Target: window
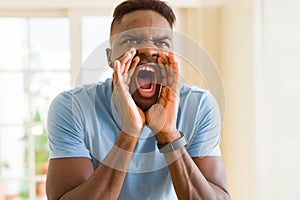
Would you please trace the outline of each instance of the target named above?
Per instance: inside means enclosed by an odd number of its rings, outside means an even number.
[[[48,106],[51,101],[59,92],[70,88],[70,80],[69,73],[70,65],[69,22],[67,18],[0,18],[0,43],[2,44],[0,50],[1,57],[0,62],[0,76],[1,94],[0,107],[1,111],[0,116],[0,192],[0,199],[29,199],[41,199],[45,198],[44,182],[47,171],[48,159],[49,152],[48,148],[46,130],[46,122]]]
[[[110,28],[110,24],[112,20],[112,16],[83,16],[81,19],[82,28],[81,26],[82,38],[82,50],[81,54],[82,54],[83,69],[90,68],[89,66],[85,66],[84,64],[87,59],[94,60],[89,57],[98,47],[107,47],[109,38]],[[109,68],[106,61],[104,62],[99,62],[101,69],[96,69],[99,67],[91,67],[93,68],[91,73],[96,73],[99,75],[98,80],[102,81],[112,76],[113,69]],[[100,56],[99,59],[106,59],[105,52],[99,52]],[[82,79],[82,84],[86,83],[86,80]],[[102,71],[101,75],[100,76],[99,71]],[[91,71],[90,69],[86,71]],[[104,50],[105,48],[101,49]]]
[[[46,199],[45,192],[45,181],[47,170],[49,153],[46,128],[47,112],[52,99],[61,92],[71,88],[75,77],[74,73],[81,64],[95,48],[108,39],[111,17],[103,16],[86,15],[81,13],[67,16],[51,17],[20,17],[15,18],[7,17],[0,17],[0,88],[1,94],[0,105],[0,199]],[[72,22],[76,25],[79,32],[72,31]],[[82,59],[75,58],[79,54]]]

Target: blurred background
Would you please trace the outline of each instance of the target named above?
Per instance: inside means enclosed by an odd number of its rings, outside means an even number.
[[[300,175],[300,125],[299,121],[300,105],[300,11],[300,0],[169,0],[177,15],[176,30],[190,37],[204,47],[218,67],[226,89],[226,114],[222,131],[222,151],[230,190],[233,200],[290,200],[299,199],[300,193],[298,186]],[[75,86],[76,77],[84,60],[97,46],[108,39],[110,22],[113,9],[120,1],[98,0],[78,1],[64,0],[0,0],[0,200],[13,199],[46,199],[44,187],[49,153],[46,130],[47,110],[52,99],[61,91],[70,89]],[[190,81],[195,84],[201,81],[191,75]]]

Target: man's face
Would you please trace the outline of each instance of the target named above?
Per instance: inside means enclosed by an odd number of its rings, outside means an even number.
[[[159,56],[159,52],[163,51],[168,52],[172,47],[172,30],[167,20],[157,12],[146,10],[139,11],[135,11],[124,15],[120,23],[115,23],[111,35],[111,50],[108,56],[109,61],[112,62],[116,59],[120,58],[125,52],[129,51],[132,46],[137,50],[136,56],[140,57],[140,63],[134,68],[130,68],[133,72],[129,86],[129,91],[137,105],[144,111],[148,110],[152,105],[156,103],[161,87],[161,70],[157,63],[157,59]]]

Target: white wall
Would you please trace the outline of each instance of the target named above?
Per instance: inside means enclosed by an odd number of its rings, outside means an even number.
[[[300,54],[300,11],[299,13],[300,2],[295,0],[264,0],[263,9],[263,15],[264,19],[263,24],[262,51],[263,55],[261,64],[257,66],[257,77],[261,87],[257,87],[257,115],[259,119],[257,132],[259,153],[257,152],[259,161],[258,166],[258,178],[259,182],[258,199],[278,200],[285,199],[299,199],[300,193],[299,187],[300,171],[300,125],[299,121],[300,105]]]
[[[267,200],[298,199],[300,192],[298,188],[300,176],[300,125],[298,116],[300,112],[300,29],[300,2],[296,0],[226,0],[222,6],[218,7],[187,9],[184,13],[186,23],[185,32],[205,47],[219,67],[224,81],[227,97],[225,124],[222,133],[222,148],[230,191],[233,199],[254,200]]]
[[[222,144],[221,144],[230,192],[233,199],[252,200],[255,198],[255,144],[254,93],[254,29],[253,25],[254,17],[254,3],[251,1],[229,0],[222,5],[217,7],[190,8],[183,11],[185,11],[181,17],[185,18],[185,22],[184,32],[191,37],[204,46],[219,68],[225,85],[226,95],[226,113],[224,125],[222,133]]]
[[[255,95],[254,86],[254,30],[253,24],[254,14],[254,5],[252,1],[229,0],[225,3],[221,10],[221,62],[221,70],[225,84],[227,95],[227,110],[223,132],[223,140],[222,145],[230,190],[233,199],[253,200],[255,195],[255,151],[255,138],[254,99]]]

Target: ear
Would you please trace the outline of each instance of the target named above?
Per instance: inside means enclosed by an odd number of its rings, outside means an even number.
[[[110,51],[113,51],[109,48],[107,48],[106,51],[106,53],[108,64],[112,69],[113,67],[112,63],[113,63],[111,59],[112,52]]]

